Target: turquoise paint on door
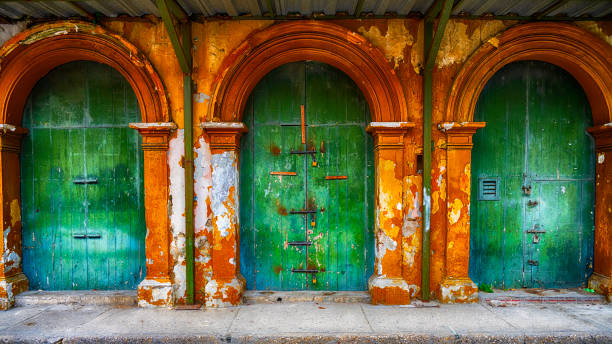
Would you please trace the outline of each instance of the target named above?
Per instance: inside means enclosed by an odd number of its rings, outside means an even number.
[[[241,273],[246,277],[248,289],[267,290],[367,290],[367,278],[372,274],[374,241],[373,232],[374,187],[373,170],[374,161],[372,139],[364,130],[369,117],[367,102],[354,82],[340,71],[322,63],[310,62],[296,62],[279,67],[264,77],[253,91],[245,109],[244,120],[250,130],[241,143],[240,222]],[[301,108],[304,104],[304,143],[302,143]],[[305,215],[291,212],[313,211]],[[306,150],[314,153],[297,154]]]
[[[475,113],[475,121],[485,121],[488,125],[475,134],[472,155],[472,182],[470,256],[470,276],[476,282],[491,284],[498,288],[534,287],[551,288],[584,286],[592,270],[594,226],[594,154],[593,141],[586,131],[592,122],[588,101],[581,87],[567,72],[556,66],[541,62],[525,61],[510,64],[503,68],[487,83],[480,96]],[[492,195],[497,180],[497,198]]]
[[[140,121],[139,109],[134,92],[120,73],[108,66],[91,62],[79,61],[60,66],[41,79],[33,89],[24,110],[23,126],[29,130],[22,143],[21,162],[23,240],[23,267],[32,289],[57,290],[82,289],[134,289],[145,276],[144,240],[145,236],[143,190],[143,156],[140,146],[140,134],[128,127],[128,123]]]

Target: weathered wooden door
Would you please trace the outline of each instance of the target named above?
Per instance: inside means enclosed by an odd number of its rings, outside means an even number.
[[[502,69],[488,82],[480,96],[475,114],[475,121],[487,121],[487,126],[475,134],[472,155],[472,185],[470,275],[475,282],[489,283],[500,288],[533,287],[575,287],[584,285],[592,269],[594,222],[594,152],[592,140],[585,130],[592,122],[588,101],[580,85],[566,72],[560,68],[543,62],[525,61],[510,64]]]
[[[29,131],[23,142],[21,157],[24,269],[32,289],[58,290],[75,289],[133,289],[145,276],[144,240],[145,234],[143,200],[142,157],[139,134],[128,127],[128,123],[140,121],[139,110],[135,94],[125,79],[115,70],[108,66],[91,62],[79,61],[60,66],[41,79],[31,92],[24,111],[23,124]]]
[[[241,142],[241,192],[240,205],[241,237],[241,272],[246,278],[248,288],[262,290],[365,290],[373,265],[373,197],[374,191],[372,138],[364,131],[369,115],[367,103],[356,85],[342,72],[324,64],[313,62],[299,62],[281,66],[264,77],[253,91],[244,114],[244,120],[250,130]]]

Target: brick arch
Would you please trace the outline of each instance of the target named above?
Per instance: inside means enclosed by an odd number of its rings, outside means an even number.
[[[212,119],[227,122],[240,121],[247,98],[259,80],[274,68],[287,63],[305,60],[313,60],[331,65],[343,71],[356,83],[363,93],[369,105],[372,121],[389,122],[408,121],[407,105],[403,89],[397,76],[382,53],[362,36],[338,25],[316,21],[303,21],[278,24],[251,35],[223,61],[221,71],[217,76]]]
[[[601,39],[575,25],[543,22],[526,24],[513,27],[483,44],[466,62],[455,79],[448,98],[445,116],[446,121],[464,122],[473,120],[474,110],[480,93],[489,79],[501,68],[511,62],[522,60],[537,60],[554,64],[568,71],[582,86],[588,98],[595,124],[604,124],[612,121],[612,47]]]
[[[10,124],[20,126],[24,104],[33,86],[53,68],[66,63],[79,60],[93,61],[111,66],[121,73],[131,86],[137,97],[143,122],[169,122],[168,103],[162,82],[150,63],[131,43],[120,37],[90,23],[75,21],[62,21],[54,23],[35,26],[18,34],[5,43],[0,50],[0,123]]]

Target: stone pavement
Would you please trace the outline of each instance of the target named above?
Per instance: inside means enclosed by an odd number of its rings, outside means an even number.
[[[494,307],[485,303],[461,305],[432,305],[435,307],[418,307],[419,303],[408,306],[377,306],[361,303],[341,303],[327,304],[307,303],[248,304],[237,308],[198,310],[143,309],[123,305],[107,306],[51,305],[21,306],[0,313],[0,342],[52,342],[75,343],[110,342],[180,342],[254,343],[265,342],[288,343],[300,342],[321,343],[355,342],[372,343],[411,342],[517,342],[590,342],[612,343],[612,304],[534,304],[500,307]]]

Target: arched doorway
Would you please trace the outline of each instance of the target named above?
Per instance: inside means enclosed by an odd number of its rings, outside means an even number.
[[[131,87],[118,71],[106,65],[84,60],[65,64],[52,70],[35,85],[26,103],[22,124],[30,133],[23,138],[21,159],[23,262],[23,268],[32,289],[55,290],[80,289],[134,289],[146,274],[144,242],[145,236],[144,211],[143,162],[140,134],[129,128],[129,123],[139,121],[140,115],[137,99]]]
[[[240,229],[241,271],[247,282],[247,289],[267,290],[366,290],[368,277],[373,273],[374,249],[374,161],[372,137],[365,130],[370,116],[367,102],[354,82],[342,72],[326,64],[311,61],[286,64],[271,71],[256,86],[246,104],[243,120],[250,129],[241,141],[240,174]]]
[[[554,65],[537,61],[520,61],[508,64],[498,71],[487,83],[480,94],[474,114],[474,120],[487,123],[486,127],[477,131],[473,138],[472,168],[470,263],[470,276],[474,282],[491,284],[495,287],[504,289],[526,287],[559,288],[584,286],[592,270],[594,226],[594,144],[586,129],[593,125],[587,97],[581,87],[569,73]]]

